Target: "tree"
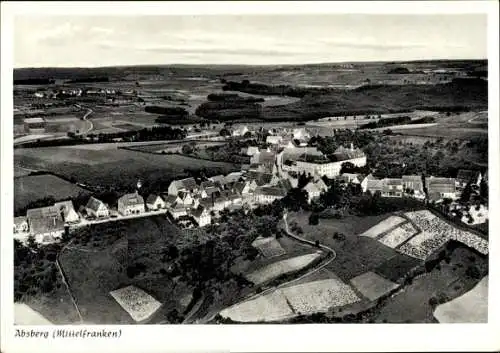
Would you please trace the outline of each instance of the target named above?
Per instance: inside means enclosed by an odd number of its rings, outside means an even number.
[[[231,135],[228,129],[227,128],[223,128],[222,130],[221,128],[220,135],[220,136],[227,137],[225,136],[229,136]]]
[[[320,247],[320,243],[319,240],[315,240],[315,245],[316,247]]]
[[[488,185],[486,181],[485,180],[481,180],[479,187],[479,193],[481,198],[487,202],[488,202]]]
[[[194,148],[189,144],[184,144],[186,145],[183,145],[182,149],[182,153],[185,154],[192,154],[194,152]]]
[[[319,223],[319,216],[315,213],[311,213],[311,215],[309,217],[309,224],[312,225],[318,225]]]
[[[472,192],[472,186],[470,182],[469,182],[464,188],[460,197],[461,202],[465,202],[463,203],[469,202]]]

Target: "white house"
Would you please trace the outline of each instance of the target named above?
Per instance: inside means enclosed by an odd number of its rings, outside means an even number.
[[[168,194],[173,195],[177,195],[180,191],[197,192],[198,190],[198,186],[194,178],[184,178],[186,179],[172,181],[168,189]]]
[[[40,243],[52,243],[63,235],[65,223],[63,213],[61,210],[53,206],[27,210],[27,218],[30,234],[34,236],[36,241]]]
[[[211,216],[209,211],[200,205],[199,207],[191,211],[191,214],[197,223],[199,227],[203,227],[210,224],[211,222]]]
[[[158,195],[154,194],[150,194],[147,198],[146,201],[146,205],[149,211],[150,210],[158,210],[166,208],[166,204],[164,200]]]
[[[456,182],[454,178],[450,178],[432,177],[426,177],[425,181],[427,189],[427,194],[428,198],[432,201],[438,201],[445,198],[455,199],[457,198],[456,187]]]
[[[409,193],[416,197],[420,198],[421,197],[425,197],[423,185],[422,177],[417,175],[403,175],[402,178],[403,186],[405,193]]]
[[[363,179],[360,184],[361,184],[362,191],[364,192],[368,191],[368,181],[371,180],[375,180],[376,178],[371,174],[370,174],[363,178]]]
[[[246,148],[245,154],[248,156],[253,156],[260,153],[259,148],[258,146],[250,146]]]
[[[344,173],[339,176],[339,179],[345,182],[346,183],[350,183],[354,184],[359,185],[361,184],[364,178],[364,176],[360,174],[352,173]]]
[[[190,192],[180,191],[177,196],[176,201],[179,204],[181,204],[186,207],[190,207],[194,203],[194,199]]]
[[[143,197],[137,193],[133,193],[131,194],[127,194],[118,199],[118,212],[123,215],[126,216],[134,214],[139,214],[145,212],[145,206]]]
[[[85,211],[86,211],[88,215],[98,218],[102,218],[109,217],[109,210],[107,206],[101,201],[92,196],[91,196],[87,203],[85,207]]]
[[[309,203],[314,199],[318,199],[321,194],[321,193],[326,191],[328,189],[326,185],[323,181],[322,179],[318,179],[315,181],[311,181],[302,189],[307,192],[308,196],[308,203]]]
[[[78,214],[75,210],[73,204],[71,200],[67,200],[69,201],[64,201],[55,203],[53,207],[54,207],[62,213],[63,219],[65,223],[69,223],[72,224],[80,222],[80,218]]]
[[[254,203],[259,204],[268,204],[273,202],[278,199],[280,199],[286,196],[286,192],[281,188],[277,187],[260,187],[255,190],[254,195]]]

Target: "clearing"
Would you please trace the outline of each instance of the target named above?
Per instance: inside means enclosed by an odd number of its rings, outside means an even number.
[[[277,256],[281,256],[286,254],[286,252],[277,240],[273,237],[264,238],[259,236],[251,245],[257,248],[264,257],[268,258]]]

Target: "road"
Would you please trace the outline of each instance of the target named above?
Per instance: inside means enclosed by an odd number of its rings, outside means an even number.
[[[83,121],[87,121],[90,123],[90,127],[85,131],[80,132],[75,134],[76,135],[84,135],[88,133],[92,130],[93,130],[93,124],[91,120],[88,120],[88,116],[93,113],[93,110],[89,108],[85,108],[88,110],[82,118]]]
[[[320,243],[319,247],[329,253],[327,260],[318,266],[312,268],[304,274],[296,278],[286,282],[282,283],[275,287],[269,288],[265,290],[260,293],[252,294],[236,304],[235,305],[251,300],[255,299],[259,297],[270,293],[280,288],[287,286],[296,282],[319,271],[329,265],[335,259],[337,255],[334,249]],[[287,220],[287,212],[283,216],[284,225],[284,229],[288,236],[296,240],[301,243],[316,247],[315,242],[306,239],[298,236],[290,231]],[[218,312],[209,317],[200,319],[193,322],[199,324],[205,324],[213,320],[218,313]],[[183,323],[189,323],[187,319]]]

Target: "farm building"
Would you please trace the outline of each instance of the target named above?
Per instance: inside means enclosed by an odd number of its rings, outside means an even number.
[[[65,224],[64,219],[63,212],[54,206],[49,206],[40,208],[27,210],[27,216],[26,216],[31,234],[35,236],[35,240],[40,243],[50,243],[56,241],[56,238],[61,237],[64,231]]]
[[[71,200],[67,200],[69,201],[64,201],[56,203],[55,203],[53,207],[60,211],[63,217],[64,222],[73,224],[79,222],[80,218],[78,214],[75,210],[73,204]]]
[[[462,169],[458,171],[456,181],[456,186],[463,188],[469,183],[473,184],[478,185],[481,183],[482,177],[481,173],[479,171],[467,170]]]
[[[179,204],[181,204],[186,207],[190,206],[194,203],[194,199],[191,193],[187,191],[180,191],[177,196],[176,201]]]
[[[165,205],[165,208],[170,208],[175,202],[177,198],[177,196],[175,195],[162,194],[161,196],[163,201]]]
[[[38,118],[28,118],[24,119],[24,128],[25,132],[30,133],[45,133],[47,124],[45,120],[42,118],[36,117]]]
[[[165,208],[166,205],[163,199],[158,195],[154,194],[150,194],[148,197],[147,196],[146,203],[148,210],[159,210]]]
[[[136,193],[128,194],[123,196],[118,199],[118,212],[124,216],[134,214],[139,214],[145,212],[145,206],[143,197]]]
[[[197,223],[199,227],[202,227],[207,225],[211,223],[211,216],[209,211],[205,208],[202,206],[197,207],[199,208],[194,209],[191,213],[191,214]]]
[[[441,200],[445,198],[455,199],[457,195],[456,194],[456,186],[454,178],[426,177],[425,181],[427,189],[427,194],[428,198],[432,201],[437,201]]]
[[[392,178],[387,178],[383,180],[382,195],[382,196],[387,197],[402,197],[403,195],[403,184],[402,179]]]
[[[173,195],[177,195],[181,191],[195,192],[198,190],[198,186],[194,178],[187,178],[185,179],[172,181],[168,189],[168,194]]]
[[[15,234],[20,233],[27,233],[29,230],[28,222],[26,217],[20,216],[22,217],[15,217],[14,220],[14,225],[13,229]]]
[[[101,201],[92,196],[91,196],[87,203],[85,207],[85,211],[86,211],[88,215],[98,218],[104,218],[109,217],[109,210],[107,206]]]

